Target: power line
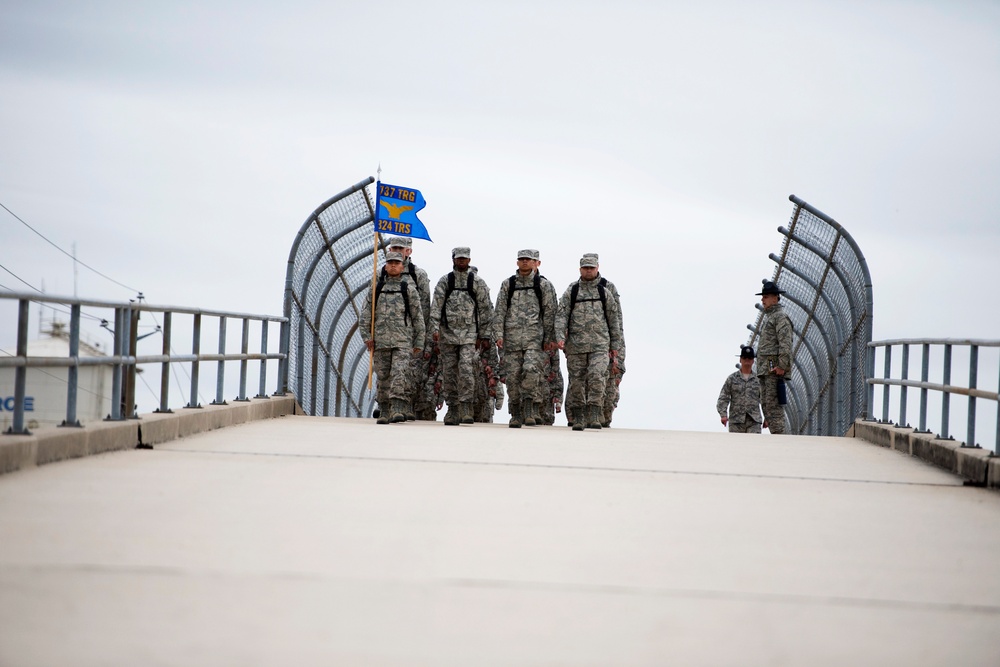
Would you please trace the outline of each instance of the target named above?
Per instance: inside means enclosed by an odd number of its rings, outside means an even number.
[[[112,282],[133,292],[139,292],[139,290],[119,282],[81,261],[71,254],[67,252],[39,232],[12,211],[0,201],[0,208],[2,208],[33,232],[60,252],[74,260],[76,262],[100,276]]]

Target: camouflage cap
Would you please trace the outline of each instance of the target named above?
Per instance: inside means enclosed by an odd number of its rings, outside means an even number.
[[[388,252],[386,255],[386,262],[397,261],[401,262],[405,260],[402,254],[397,252]]]
[[[598,253],[586,253],[582,256],[586,257],[591,258],[598,262],[599,257]]]
[[[519,251],[517,255],[517,259],[521,259],[524,258],[536,260],[539,259],[539,251],[534,249],[524,249]]]
[[[467,258],[471,259],[471,251],[469,247],[455,247],[452,251],[452,258]]]
[[[395,247],[412,248],[412,239],[408,237],[400,237],[396,236],[388,239],[388,247]]]
[[[580,261],[580,267],[594,267],[594,268],[598,267],[598,263],[597,256],[592,254],[587,254],[582,257]]]

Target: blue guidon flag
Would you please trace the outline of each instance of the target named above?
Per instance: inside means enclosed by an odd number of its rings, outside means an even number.
[[[374,228],[376,232],[380,233],[431,240],[425,227],[416,214],[425,207],[426,203],[422,195],[418,190],[386,184],[379,181],[377,185],[376,208],[374,220]]]

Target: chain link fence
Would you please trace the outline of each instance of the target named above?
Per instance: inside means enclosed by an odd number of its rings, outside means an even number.
[[[784,238],[780,254],[768,256],[777,264],[772,279],[786,293],[780,298],[794,326],[793,351],[794,377],[787,385],[789,399],[785,409],[790,433],[842,436],[848,432],[855,419],[866,415],[866,378],[872,376],[872,369],[867,368],[867,345],[872,339],[872,283],[866,260],[856,242],[838,222],[793,195],[788,198],[795,204],[788,228],[778,227]],[[748,344],[754,346],[763,322],[762,306],[758,304],[759,313],[755,324],[748,326],[752,333]]]
[[[283,341],[287,339],[288,359],[282,370],[286,385],[308,415],[357,417],[370,414],[374,406],[374,394],[367,391],[368,376],[367,351],[357,330],[366,290],[371,284],[375,241],[372,228],[374,203],[366,187],[375,181],[370,177],[326,201],[310,215],[298,232],[289,254],[284,295],[284,314],[288,321],[282,331]],[[379,235],[378,246],[384,250],[384,242]]]

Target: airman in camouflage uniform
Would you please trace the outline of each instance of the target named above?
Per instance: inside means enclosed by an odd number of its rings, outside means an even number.
[[[597,279],[605,288],[609,298],[613,297],[618,306],[621,329],[619,333],[620,345],[616,351],[618,356],[609,359],[608,374],[602,410],[602,426],[606,428],[610,427],[614,410],[618,404],[620,395],[619,386],[625,371],[626,346],[623,329],[623,313],[621,305],[620,295],[615,285],[599,273],[599,263]],[[567,411],[571,416],[575,409],[583,406],[570,406],[567,396]],[[586,253],[585,257],[592,258],[595,262],[599,262],[599,255],[595,253]]]
[[[432,396],[426,390],[426,381],[431,353],[429,337],[424,342],[422,354],[413,358],[411,365],[410,384],[408,389],[407,420],[418,419],[436,421],[436,411]],[[417,287],[424,320],[425,331],[429,333],[430,325],[430,288],[428,274],[412,262],[412,239],[408,237],[391,237],[388,241],[388,252],[399,252],[403,257],[403,275]],[[383,266],[382,275],[386,270]]]
[[[584,256],[580,261],[580,279],[569,286],[561,297],[556,326],[556,333],[559,348],[566,352],[569,377],[569,389],[567,393],[567,405],[577,406],[569,417],[575,430],[602,428],[604,396],[608,378],[609,360],[615,359],[622,344],[619,305],[598,279],[598,261],[592,256]]]
[[[717,411],[724,426],[728,424],[728,432],[749,433],[761,433],[760,383],[757,377],[753,374],[754,350],[751,346],[741,346],[740,361],[740,369],[728,376],[720,392],[717,402]]]
[[[784,434],[786,429],[784,409],[784,383],[790,379],[792,367],[792,357],[793,327],[790,319],[779,302],[783,293],[774,282],[764,281],[762,292],[756,294],[761,296],[764,314],[757,351],[758,358],[757,372],[761,385],[762,406],[764,415],[764,427],[769,429],[772,434]]]
[[[391,252],[386,255],[386,276],[379,279],[374,290],[369,289],[360,317],[359,329],[367,347],[373,354],[374,371],[378,381],[377,397],[380,407],[379,424],[404,421],[408,396],[411,358],[422,353],[425,337],[424,320],[416,288],[403,277],[403,255]],[[371,329],[374,295],[374,338]]]
[[[469,424],[474,423],[473,404],[475,396],[476,375],[482,372],[477,352],[488,345],[493,312],[488,285],[469,267],[471,252],[468,247],[453,248],[453,271],[441,277],[435,288],[430,319],[432,338],[438,345],[443,375],[443,392],[449,408],[444,420],[446,425]]]
[[[493,332],[497,347],[504,351],[504,369],[509,395],[510,428],[541,425],[540,405],[543,399],[548,400],[548,391],[543,392],[543,378],[542,369],[545,350],[553,345],[555,320],[557,305],[553,297],[554,289],[547,280],[534,269],[534,262],[539,256],[538,250],[526,249],[518,252],[516,273],[501,284],[496,302]]]

